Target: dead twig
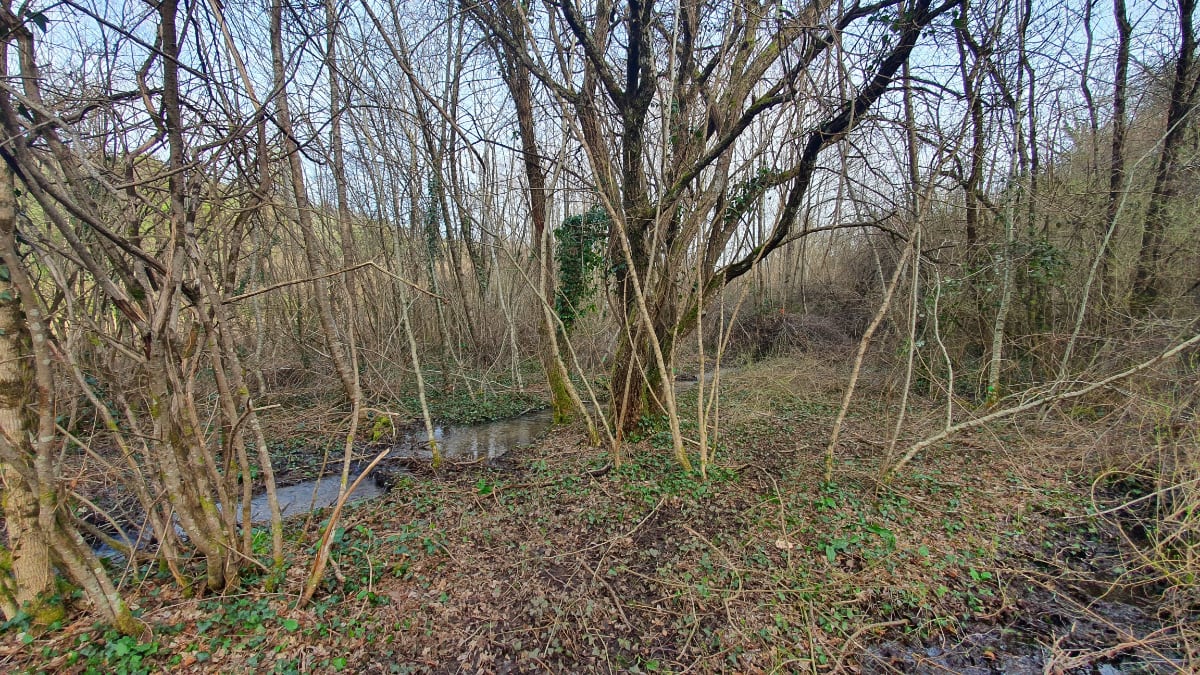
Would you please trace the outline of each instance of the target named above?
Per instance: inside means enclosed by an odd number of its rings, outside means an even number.
[[[909,447],[902,458],[886,472],[884,479],[889,481],[894,477],[896,472],[921,451],[951,436],[966,430],[982,426],[991,422],[1018,414],[1049,403],[1081,397],[1145,370],[1181,352],[1194,345],[1200,344],[1200,333],[1148,360],[1082,388],[1056,394],[1051,394],[1035,397],[1023,403],[954,425]]]
[[[904,625],[906,625],[910,622],[906,619],[893,620],[863,625],[858,627],[846,640],[831,670],[834,673],[841,672],[841,666],[848,652],[862,634],[869,631]]]

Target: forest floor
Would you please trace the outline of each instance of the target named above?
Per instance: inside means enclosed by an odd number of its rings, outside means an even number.
[[[920,455],[887,486],[877,480],[890,431],[882,382],[866,387],[847,420],[832,483],[822,482],[823,452],[846,377],[841,368],[802,355],[760,362],[723,377],[719,451],[706,481],[675,466],[663,426],[651,424],[614,469],[604,450],[590,447],[579,427],[557,428],[530,447],[514,450],[495,464],[403,476],[387,496],[350,507],[334,537],[333,566],[313,605],[293,608],[312,552],[318,520],[290,522],[289,567],[281,592],[268,593],[252,578],[241,593],[190,600],[151,566],[116,572],[151,631],[142,641],[116,635],[84,617],[37,638],[10,630],[0,633],[0,672],[644,672],[1083,673],[1196,672],[1200,602],[1195,583],[1165,587],[1150,573],[1128,523],[1094,514],[1148,489],[1132,480],[1095,480],[1119,446],[1135,454],[1154,445],[1131,425],[1080,409],[1045,421],[994,425]],[[917,399],[911,414],[916,429],[937,427],[945,404]],[[680,400],[694,410],[695,390]]]

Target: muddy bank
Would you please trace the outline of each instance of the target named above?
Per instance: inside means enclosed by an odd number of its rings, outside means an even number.
[[[965,622],[956,629],[923,640],[898,638],[871,645],[860,655],[862,673],[940,673],[1034,675],[1049,673],[1120,675],[1192,672],[1181,629],[1200,620],[1200,606],[1182,614],[1163,601],[1169,588],[1144,572],[1130,571],[1130,551],[1120,532],[1128,523],[1119,518],[1107,521],[1052,512],[1043,514],[1052,519],[1043,536],[1023,541],[998,563],[1005,570],[997,573],[997,589],[1002,600],[993,615]],[[1108,489],[1106,503],[1123,504],[1124,495]]]

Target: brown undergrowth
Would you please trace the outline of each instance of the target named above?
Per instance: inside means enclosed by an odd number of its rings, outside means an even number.
[[[889,485],[878,481],[890,417],[883,392],[867,389],[846,422],[833,484],[821,483],[822,454],[844,374],[835,366],[807,357],[773,359],[723,375],[717,463],[706,482],[681,472],[671,460],[665,427],[648,419],[622,466],[615,467],[574,428],[557,429],[532,447],[513,451],[496,465],[439,474],[417,472],[401,479],[387,498],[353,507],[344,517],[321,600],[303,611],[291,608],[311,550],[296,542],[281,593],[184,599],[152,567],[131,570],[125,581],[154,637],[141,643],[121,639],[84,619],[38,637],[7,631],[0,647],[0,669],[81,672],[313,672],[1093,672],[1187,672],[1193,663],[1197,605],[1181,580],[1146,562],[1146,547],[1131,538],[1112,508],[1128,501],[1128,485],[1103,478],[1103,468],[1118,464],[1103,445],[1145,443],[1140,427],[1119,420],[1079,422],[1079,411],[1060,411],[1043,422],[991,426],[922,454]],[[918,424],[938,425],[937,403],[910,412]],[[314,541],[313,532],[293,531],[294,542]]]

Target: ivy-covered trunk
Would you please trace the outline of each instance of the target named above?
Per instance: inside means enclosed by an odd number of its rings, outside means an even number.
[[[667,393],[665,388],[673,383],[673,373],[664,373],[658,368],[652,341],[656,336],[664,360],[669,368],[673,358],[676,339],[687,336],[674,321],[673,302],[661,301],[650,310],[654,313],[654,337],[645,330],[634,309],[624,318],[620,340],[613,362],[610,386],[612,419],[622,438],[635,430],[643,417],[653,417],[667,414],[665,403]]]
[[[539,149],[530,70],[515,53],[496,42],[492,44],[499,68],[515,108],[522,148],[521,156],[526,180],[533,231],[534,278],[538,295],[549,300],[555,293],[555,281],[552,272],[553,251],[547,227],[550,200],[542,157]],[[543,306],[539,330],[540,343],[539,356],[548,384],[554,423],[561,424],[572,420],[576,407],[568,372],[563,363],[562,352],[566,344],[566,334],[560,330],[554,314]],[[499,3],[493,7],[487,3],[470,3],[468,14],[484,26],[498,23],[519,34],[527,29],[522,13],[514,3]]]
[[[2,505],[6,524],[7,546],[0,546],[0,611],[8,621],[14,619],[24,610],[36,623],[46,625],[62,617],[62,606],[50,600],[54,589],[54,578],[50,554],[50,546],[44,533],[37,526],[38,505],[34,488],[15,466],[5,459],[0,459],[0,482],[3,486]],[[0,385],[6,390],[0,397],[0,427],[6,435],[10,430],[14,414],[7,391],[12,382],[10,373],[0,373]],[[11,325],[7,316],[0,316],[0,325]],[[10,350],[5,346],[0,348],[0,356],[6,356]],[[7,315],[8,310],[0,310],[0,315]]]
[[[562,349],[566,344],[567,336],[559,327],[554,315],[549,308],[544,307],[542,312],[543,320],[539,322],[539,332],[541,340],[541,347],[539,354],[547,381],[554,424],[566,424],[572,420],[575,412],[575,404],[570,392],[571,385],[568,372],[563,365],[561,357]],[[535,257],[537,280],[541,297],[548,297],[554,292],[554,278],[550,272],[551,268],[548,262],[551,258],[549,242],[543,229],[539,234],[538,253]]]
[[[39,623],[48,624],[61,617],[62,606],[53,601],[54,581],[49,534],[38,526],[39,494],[51,486],[40,486],[36,466],[36,452],[30,438],[37,435],[37,421],[28,410],[36,401],[32,341],[18,288],[13,282],[10,265],[20,265],[13,248],[16,214],[12,172],[5,166],[0,166],[0,269],[0,479],[3,485],[2,503],[9,546],[0,548],[0,609],[9,620],[24,610]]]

